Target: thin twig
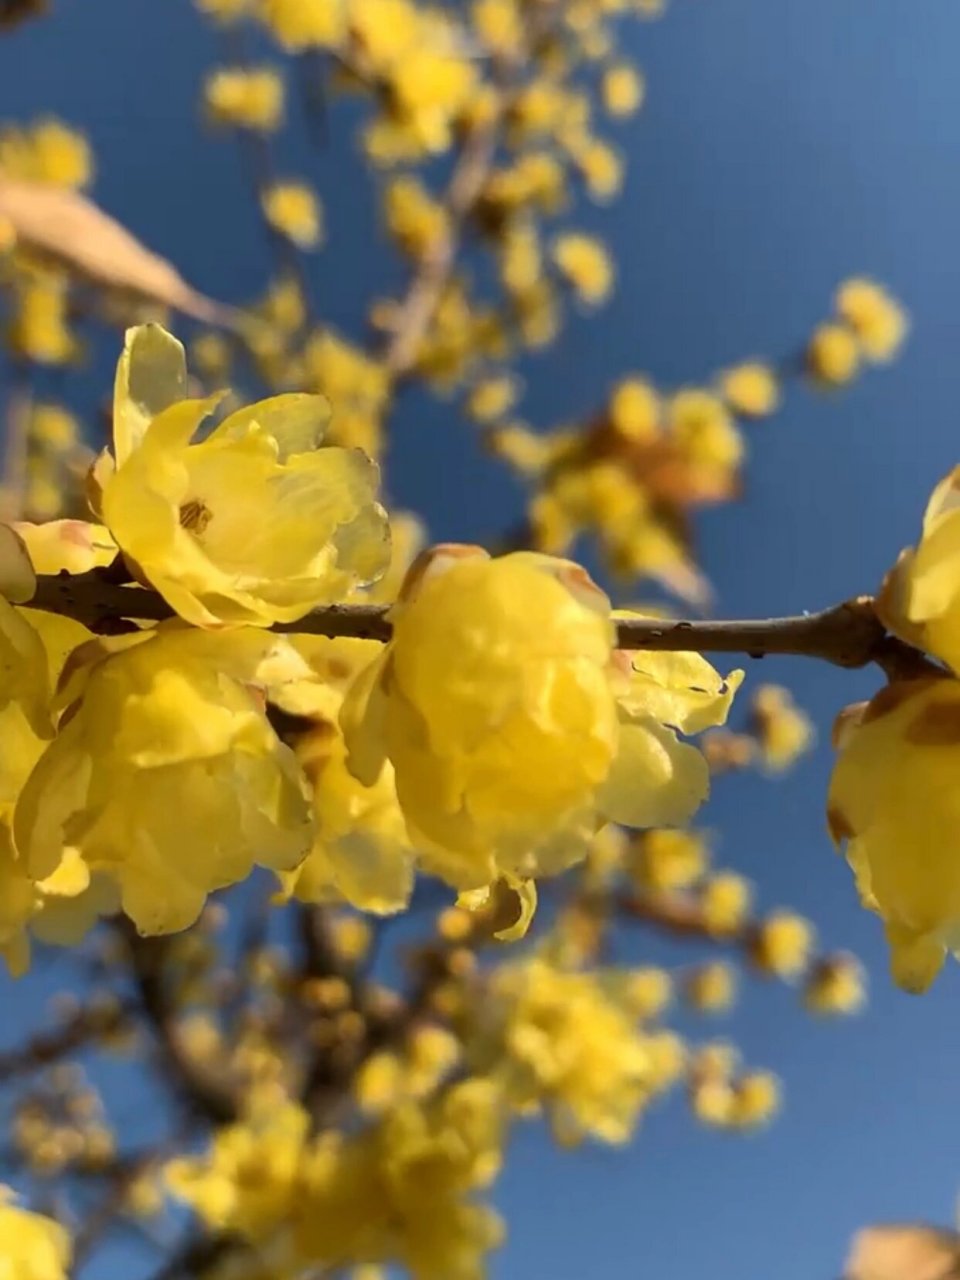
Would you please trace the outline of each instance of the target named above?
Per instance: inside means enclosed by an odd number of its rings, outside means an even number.
[[[27,472],[30,426],[33,402],[30,373],[30,367],[25,361],[17,360],[10,365],[9,384],[5,405],[2,468],[0,479],[0,519],[15,520],[23,517]]]
[[[850,669],[875,663],[898,678],[942,673],[917,650],[887,633],[869,597],[860,597],[814,613],[756,620],[664,620],[640,616],[617,618],[617,648],[628,650],[743,654],[755,658],[771,655],[811,657]],[[40,576],[32,607],[75,618],[94,631],[110,630],[120,620],[162,621],[176,616],[173,610],[156,591],[113,583],[102,570],[75,575]],[[272,631],[389,641],[393,632],[387,604],[330,605],[310,612],[296,622],[275,624]]]
[[[24,1074],[29,1074],[58,1061],[100,1036],[107,1035],[119,1029],[129,1019],[133,1006],[131,1002],[118,1002],[102,1007],[95,1005],[80,1009],[58,1028],[37,1035],[17,1047],[0,1054],[0,1083]]]
[[[169,939],[162,937],[142,938],[124,924],[123,929],[129,951],[132,973],[145,1019],[153,1031],[164,1078],[169,1082],[187,1111],[216,1125],[233,1122],[238,1116],[237,1101],[230,1087],[216,1073],[214,1069],[199,1061],[185,1046],[176,1023],[176,1009],[171,999],[164,970],[169,948]]]

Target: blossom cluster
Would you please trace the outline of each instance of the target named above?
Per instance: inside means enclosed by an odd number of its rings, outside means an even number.
[[[88,488],[100,523],[65,521],[4,528],[2,715],[23,748],[5,758],[3,944],[14,968],[25,967],[28,926],[44,936],[76,938],[101,914],[121,908],[144,934],[180,930],[197,918],[210,892],[245,878],[256,863],[277,872],[285,893],[310,901],[346,901],[366,910],[389,913],[405,905],[418,867],[482,902],[498,882],[517,895],[525,922],[533,912],[536,877],[556,874],[586,857],[596,833],[611,821],[634,827],[686,823],[708,794],[708,767],[688,738],[724,721],[742,673],[722,677],[699,655],[622,654],[608,598],[579,566],[533,552],[492,558],[478,548],[444,545],[418,557],[399,589],[389,643],[299,635],[296,623],[312,610],[354,599],[388,571],[389,520],[377,497],[377,467],[361,452],[323,443],[328,407],[314,395],[286,394],[227,414],[210,427],[220,397],[187,399],[184,349],[161,328],[130,330],[115,381],[113,448],[95,459]],[[38,574],[99,572],[129,581],[126,624],[115,635],[94,634],[76,620],[31,607]],[[161,597],[175,617],[155,625],[136,620],[143,588]]]

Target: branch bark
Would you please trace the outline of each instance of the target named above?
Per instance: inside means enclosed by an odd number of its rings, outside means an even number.
[[[849,669],[876,663],[893,677],[936,673],[919,651],[890,635],[876,614],[871,597],[859,597],[814,613],[768,619],[667,621],[642,616],[617,618],[617,647],[626,650],[742,654],[756,659],[769,655],[812,657]],[[126,619],[156,622],[175,617],[174,609],[155,591],[111,582],[109,574],[97,569],[77,575],[40,576],[31,607],[72,617],[94,631],[111,632]],[[294,623],[275,624],[275,632],[372,639],[387,642],[392,634],[389,604],[344,604],[316,609]]]

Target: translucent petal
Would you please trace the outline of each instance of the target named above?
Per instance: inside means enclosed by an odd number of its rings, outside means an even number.
[[[635,716],[621,724],[620,747],[608,779],[600,789],[597,800],[599,811],[610,820],[630,827],[679,826],[686,825],[709,794],[709,770],[700,752],[677,739],[676,734],[651,716]]]
[[[186,396],[186,362],[183,345],[156,323],[128,329],[123,353],[118,364],[114,393],[114,451],[117,464],[121,467],[139,445],[153,418]]]
[[[21,604],[31,600],[36,589],[36,572],[23,536],[14,525],[0,524],[0,597],[8,601]]]
[[[73,574],[85,572],[95,567],[109,565],[116,556],[118,547],[105,525],[72,519],[62,519],[39,524],[18,522],[12,526],[23,540],[34,568],[39,574],[55,574],[64,570]]]
[[[683,652],[671,653],[639,651],[629,654],[631,672],[627,691],[618,695],[618,700],[631,713],[645,713],[686,734],[698,733],[707,728],[725,723],[735,693],[744,678],[743,670],[735,670],[724,679],[700,654]]]
[[[288,393],[260,401],[231,413],[212,433],[211,438],[218,440],[236,440],[244,438],[254,426],[277,443],[279,460],[285,461],[293,454],[311,452],[319,448],[330,422],[331,410],[329,402],[324,396],[300,393]]]

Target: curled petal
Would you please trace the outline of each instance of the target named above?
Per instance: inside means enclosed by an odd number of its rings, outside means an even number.
[[[152,420],[164,410],[185,397],[187,384],[185,355],[183,345],[158,324],[147,324],[128,329],[123,353],[118,364],[114,393],[114,455],[118,466],[122,466],[141,442]]]
[[[680,742],[675,733],[651,716],[633,716],[621,724],[619,750],[611,771],[598,796],[598,807],[607,819],[631,827],[682,826],[687,824],[709,793],[709,770],[700,752],[690,745]]]

